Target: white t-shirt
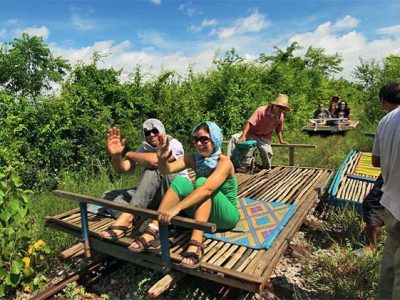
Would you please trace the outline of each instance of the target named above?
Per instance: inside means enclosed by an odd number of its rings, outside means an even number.
[[[177,139],[173,138],[169,141],[169,150],[173,151],[172,152],[172,156],[177,160],[182,157],[184,156],[184,149],[182,144]],[[171,177],[179,176],[183,176],[189,178],[187,169],[186,169],[174,174],[170,174],[173,176]],[[144,148],[143,146],[136,150],[136,152],[147,152]]]
[[[400,221],[400,107],[389,113],[380,121],[375,138],[372,154],[380,157],[381,170],[384,182],[383,189],[382,187],[383,195],[380,202],[385,208],[389,210],[396,219]]]

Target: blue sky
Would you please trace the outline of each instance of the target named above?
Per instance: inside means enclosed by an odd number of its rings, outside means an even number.
[[[233,47],[243,56],[250,60],[257,58],[260,53],[270,53],[275,45],[283,49],[292,42],[297,41],[305,48],[311,46],[323,48],[330,54],[338,52],[344,58],[342,76],[350,78],[353,68],[359,63],[359,58],[380,60],[390,54],[400,55],[400,0],[360,0],[356,1],[346,0],[303,0],[281,1],[276,0],[234,1],[184,1],[174,0],[78,1],[48,0],[14,1],[0,0],[0,42],[7,42],[18,36],[23,32],[42,36],[55,54],[60,55],[75,63],[80,61],[89,62],[95,50],[104,54],[101,64],[108,67],[123,68],[126,74],[133,71],[138,63],[147,74],[157,74],[164,69],[172,69],[184,74],[191,64],[195,71],[203,71],[210,67],[212,59],[216,51],[225,51]]]

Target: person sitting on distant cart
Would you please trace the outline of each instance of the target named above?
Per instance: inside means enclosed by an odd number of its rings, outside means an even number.
[[[323,119],[330,118],[331,116],[328,110],[325,108],[323,103],[319,103],[318,108],[314,113],[313,116],[314,119]]]
[[[347,104],[346,101],[342,101],[339,103],[339,107],[336,109],[335,114],[337,118],[345,118],[350,119],[350,109],[349,109]]]
[[[228,230],[234,228],[239,221],[240,217],[237,207],[237,195],[238,185],[233,165],[230,159],[221,153],[222,135],[220,128],[213,122],[207,121],[196,125],[192,131],[193,144],[196,150],[194,154],[186,155],[174,162],[170,162],[171,150],[169,150],[168,141],[161,135],[159,139],[158,160],[158,168],[162,174],[168,174],[178,172],[187,168],[192,168],[196,173],[196,178],[193,185],[186,177],[177,176],[166,193],[158,209],[159,215],[158,219],[149,224],[145,233],[140,236],[136,237],[128,249],[133,252],[154,251],[160,248],[158,222],[169,223],[173,217],[182,212],[186,215],[199,221],[216,223],[217,230]],[[204,232],[200,230],[193,230],[187,250],[179,255],[183,256],[180,265],[189,268],[196,268],[200,265],[205,246],[202,242]]]
[[[337,108],[339,107],[340,98],[337,96],[332,96],[329,107],[329,109],[328,109],[332,118],[337,116],[335,114]]]

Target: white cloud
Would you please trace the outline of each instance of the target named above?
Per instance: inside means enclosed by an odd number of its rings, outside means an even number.
[[[379,34],[388,35],[400,36],[400,25],[394,25],[396,26],[386,27],[385,27],[377,29],[377,31]]]
[[[233,26],[229,27],[224,27],[220,28],[217,32],[219,39],[226,39],[238,34],[242,34],[251,32],[256,33],[254,32],[259,32],[263,29],[268,28],[269,24],[265,19],[263,15],[258,13],[257,9],[256,11],[249,16],[235,20]]]
[[[140,65],[144,73],[151,75],[158,75],[162,70],[167,69],[174,70],[180,74],[183,74],[187,72],[189,65],[194,65],[195,70],[199,71],[203,71],[210,67],[211,62],[214,55],[214,49],[209,50],[199,51],[192,55],[186,55],[178,51],[173,52],[165,55],[149,51],[139,50],[134,52],[131,48],[131,44],[128,40],[117,44],[113,41],[109,40],[96,43],[91,46],[79,48],[61,48],[54,44],[49,45],[55,56],[61,56],[74,64],[81,62],[86,63],[91,63],[94,51],[98,51],[102,58],[99,63],[99,67],[112,67],[116,69],[123,69],[121,79],[125,81],[128,79],[128,75],[134,71],[137,65]]]
[[[174,47],[173,43],[172,43],[164,38],[164,36],[160,33],[156,31],[144,31],[138,34],[138,35],[142,43],[149,45],[154,46],[160,49],[169,49]]]
[[[215,26],[217,25],[217,21],[214,19],[207,19],[203,20],[200,26],[197,26],[193,25],[190,27],[190,31],[195,32],[199,32],[203,30],[204,28],[209,27]]]
[[[92,30],[96,28],[96,24],[95,22],[90,16],[93,12],[92,8],[86,12],[84,12],[76,7],[71,7],[71,15],[70,19],[72,24],[77,30],[82,31],[88,31]]]
[[[13,33],[14,37],[18,37],[22,35],[22,33],[26,33],[30,36],[38,36],[44,38],[42,39],[46,39],[48,38],[50,33],[47,27],[46,26],[43,26],[39,27],[28,27],[21,29],[19,28],[14,30]]]
[[[345,17],[339,20],[334,24],[332,28],[336,30],[349,30],[357,27],[359,23],[359,20],[349,15],[346,15]]]
[[[190,17],[201,14],[201,12],[190,2],[189,2],[179,5],[178,9],[183,12]]]
[[[331,54],[339,53],[343,59],[342,66],[344,69],[340,75],[349,79],[351,78],[351,74],[356,66],[359,65],[359,58],[367,60],[374,58],[375,59],[380,60],[390,54],[400,55],[400,38],[388,39],[378,39],[371,41],[368,40],[364,33],[354,30],[346,32],[340,33],[337,32],[338,26],[337,24],[345,24],[346,22],[341,23],[344,19],[351,20],[351,16],[347,16],[343,19],[333,24],[329,21],[318,26],[315,31],[296,34],[289,39],[289,44],[296,41],[304,48],[301,52],[304,53],[309,46],[325,49],[327,54],[333,55]],[[355,23],[349,21],[347,27],[348,28],[352,28]]]
[[[156,5],[160,5],[161,4],[161,0],[149,0],[150,2],[156,4]]]
[[[19,24],[19,20],[15,18],[11,19],[9,19],[5,21],[5,24],[9,25],[14,26]]]

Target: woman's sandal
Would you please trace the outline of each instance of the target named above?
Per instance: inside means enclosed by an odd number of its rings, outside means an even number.
[[[186,251],[181,253],[182,258],[187,258],[192,259],[193,263],[194,264],[189,264],[183,263],[181,260],[180,264],[181,266],[192,269],[198,268],[200,266],[202,258],[204,254],[205,245],[204,244],[194,240],[190,240],[188,243],[188,246],[194,246],[198,247],[196,252],[189,251],[191,252]]]
[[[148,234],[155,238],[154,239],[149,241],[145,241],[147,240],[141,235],[133,239],[132,243],[135,243],[140,246],[136,248],[129,246],[128,249],[130,251],[136,253],[142,252],[144,251],[157,252],[161,249],[161,245],[160,243],[158,230],[154,229],[150,227],[146,227],[148,228],[144,231],[144,234]]]

